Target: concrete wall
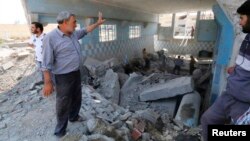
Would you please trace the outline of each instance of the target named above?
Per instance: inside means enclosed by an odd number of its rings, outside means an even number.
[[[173,36],[173,30],[174,20],[173,20],[172,25],[172,27],[159,27],[158,34],[158,38],[155,38],[154,46],[156,51],[164,48],[167,49],[168,53],[171,54],[190,54],[196,56],[197,56],[199,51],[202,50],[213,51],[215,44],[215,42],[217,31],[216,23],[212,20],[201,21],[197,19],[195,34],[195,38],[193,39],[188,39],[187,42],[187,46],[185,46],[181,45],[182,42],[186,42],[186,38],[184,41],[181,39],[174,39]],[[175,19],[174,17],[172,18]]]
[[[215,43],[216,42],[200,42],[196,40],[189,40],[187,44],[187,46],[180,46],[182,40],[173,39],[168,41],[164,41],[158,40],[156,37],[155,42],[155,48],[156,52],[158,50],[167,49],[169,55],[170,54],[178,54],[182,55],[189,54],[195,56],[197,56],[199,52],[200,51],[202,50],[213,51]]]
[[[154,35],[156,34],[157,28],[157,24],[155,23],[149,23],[145,25],[141,22],[125,22],[117,20],[110,20],[108,19],[106,23],[107,24],[115,24],[116,26],[117,34],[117,38],[115,41],[103,42],[99,42],[99,31],[100,30],[96,29],[82,40],[82,49],[83,55],[88,56],[94,57],[101,60],[108,59],[114,57],[118,58],[122,61],[124,60],[126,56],[130,59],[136,57],[141,57],[143,48],[147,48],[148,52],[153,52],[154,50]],[[129,39],[129,26],[132,25],[137,25],[141,26],[141,37],[132,39]]]

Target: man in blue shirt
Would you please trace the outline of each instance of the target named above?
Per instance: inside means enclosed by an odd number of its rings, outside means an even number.
[[[201,119],[202,129],[204,141],[207,141],[208,136],[207,132],[208,125],[219,124],[225,124],[229,120],[236,122],[239,117],[249,109],[250,103],[250,1],[247,1],[239,7],[237,11],[240,15],[240,24],[242,27],[242,31],[247,34],[244,40],[241,45],[239,53],[237,57],[235,67],[231,67],[228,71],[230,75],[228,79],[226,90],[215,102],[202,116]]]
[[[67,11],[64,11],[59,13],[57,17],[58,27],[46,35],[43,42],[43,54],[42,69],[44,73],[44,87],[43,92],[46,97],[50,96],[53,91],[53,85],[51,77],[51,71],[55,75],[56,91],[56,105],[57,123],[54,134],[59,137],[65,136],[68,120],[72,122],[79,121],[83,120],[79,113],[81,105],[82,96],[81,89],[81,85],[80,68],[82,67],[83,61],[79,43],[78,40],[84,37],[88,33],[92,31],[100,25],[106,21],[102,17],[102,13],[99,13],[99,17],[97,22],[89,26],[85,29],[75,30],[77,22],[75,15]]]

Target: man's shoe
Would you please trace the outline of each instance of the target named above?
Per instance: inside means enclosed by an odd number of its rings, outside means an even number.
[[[68,121],[72,122],[81,122],[85,120],[83,117],[79,116],[76,117],[78,118],[71,120]]]
[[[61,138],[65,136],[66,134],[66,130],[65,132],[59,133],[54,133],[55,136],[59,138]]]

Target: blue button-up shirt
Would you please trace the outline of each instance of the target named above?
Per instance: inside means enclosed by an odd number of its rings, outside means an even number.
[[[43,41],[43,53],[42,70],[49,70],[53,72],[51,73],[58,74],[65,74],[70,72],[79,70],[80,66],[82,65],[82,61],[81,46],[78,40],[84,37],[87,33],[88,32],[84,29],[76,30],[74,33],[69,36],[66,35],[61,31],[57,28],[56,28],[46,35]]]

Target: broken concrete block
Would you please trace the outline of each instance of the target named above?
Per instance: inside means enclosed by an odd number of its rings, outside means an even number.
[[[174,124],[177,125],[182,131],[184,129],[184,125],[183,122],[179,121],[180,120],[173,119]]]
[[[3,70],[7,70],[14,66],[14,63],[13,62],[9,62],[2,65]]]
[[[123,124],[123,122],[119,120],[116,121],[112,123],[110,124],[117,129],[121,128]]]
[[[142,136],[142,141],[150,141],[150,134],[148,133],[143,133]]]
[[[127,126],[131,131],[133,128],[133,122],[131,121],[126,121]]]
[[[146,109],[144,110],[136,111],[136,117],[138,117],[146,120],[152,123],[153,124],[154,124],[158,121],[156,120],[161,116],[159,114],[150,109]]]
[[[35,89],[40,90],[44,87],[40,85],[37,85],[36,84]]]
[[[141,82],[142,84],[151,83],[156,83],[154,82],[158,80],[162,77],[161,76],[159,73],[153,73],[151,74],[147,77],[142,80]]]
[[[24,51],[22,52],[21,52],[17,54],[18,58],[18,59],[26,57],[30,55],[30,52],[28,51]]]
[[[148,89],[147,89],[140,94],[140,100],[143,101],[150,101],[167,98],[174,97],[178,95],[181,95],[192,92],[193,90],[193,82],[191,77],[181,77],[179,78],[173,79],[164,84],[159,84],[155,86]]]
[[[129,78],[127,80],[124,85],[123,84],[122,90],[126,89],[134,85],[135,85],[143,79],[143,76],[141,75],[135,74],[137,73],[133,73],[131,74],[130,74]]]
[[[166,138],[167,141],[172,141],[173,139],[174,138],[170,135],[167,135]]]
[[[83,135],[80,139],[79,141],[88,141],[88,137],[85,135]]]
[[[104,120],[111,122],[114,122],[114,117],[108,116],[107,113],[103,113],[105,114],[99,114],[95,117],[97,117]]]
[[[200,107],[201,98],[199,93],[195,92],[193,93],[187,94],[184,96],[183,97],[181,102],[179,108],[175,117],[175,119],[183,122],[184,124],[185,125],[189,127],[196,127],[198,124],[199,115]]]
[[[0,123],[0,130],[3,129],[7,128],[7,124],[5,123]]]
[[[88,141],[116,141],[112,138],[108,137],[104,135],[98,134],[95,134],[88,136]]]
[[[97,126],[98,122],[96,119],[89,119],[87,122],[87,127],[89,132],[93,132]]]
[[[125,135],[130,135],[130,129],[125,126],[123,126],[119,129],[118,133],[119,131],[119,134],[124,136]],[[116,131],[117,131],[117,130],[116,129]]]
[[[119,102],[120,87],[119,80],[117,73],[114,73],[112,69],[109,69],[106,73],[105,77],[104,78],[104,82],[103,91],[102,91],[103,93],[105,98],[109,100],[113,103],[118,104]]]
[[[150,104],[149,102],[140,102],[137,95],[136,94],[136,98],[135,96],[130,99],[132,100],[126,102],[129,103],[129,107],[128,107],[130,111],[134,111],[133,112],[144,109],[148,108]],[[132,91],[131,93],[133,94]]]
[[[34,90],[36,85],[36,83],[31,83],[29,87],[29,90]]]
[[[119,62],[116,58],[112,58],[103,62],[97,60],[93,58],[88,57],[85,61],[84,64],[84,66],[86,66],[90,72],[90,74],[95,75],[103,75],[105,74],[105,70],[109,69],[110,68],[118,65],[119,63]]]
[[[129,77],[127,74],[123,73],[117,73],[119,77],[119,81],[121,88],[123,86]]]
[[[201,127],[197,126],[198,127],[190,128],[187,132],[187,134],[195,136],[199,136],[200,135],[202,131]]]
[[[84,67],[85,65],[89,71],[91,75],[97,75],[99,71],[104,71],[105,68],[104,67],[102,63],[102,62],[99,61],[93,58],[88,57],[85,61],[84,63]]]
[[[120,116],[120,120],[122,120],[123,121],[128,119],[132,114],[131,112],[127,112],[126,114]]]
[[[181,128],[178,126],[173,126],[173,129],[176,131],[181,131]]]
[[[143,78],[143,76],[141,75],[135,74],[137,73],[132,73],[128,79],[122,87],[121,90],[120,98],[120,102],[119,105],[123,107],[130,106],[129,103],[131,102],[131,98],[134,99],[135,97],[134,92],[136,87],[137,87],[138,83],[140,83]],[[136,96],[136,97],[138,100],[138,96]],[[137,100],[136,100],[136,101],[140,102]],[[138,106],[140,106],[139,104]]]
[[[152,101],[148,107],[148,108],[153,109],[159,113],[161,114],[166,113],[171,117],[173,118],[175,113],[176,103],[177,105],[177,99],[175,98],[170,98],[168,99],[163,99],[155,101]]]

